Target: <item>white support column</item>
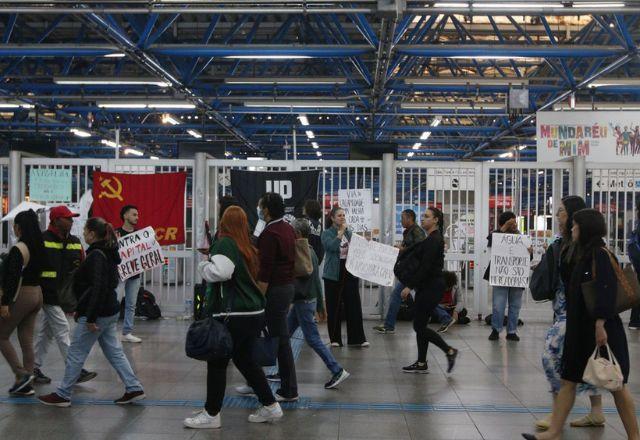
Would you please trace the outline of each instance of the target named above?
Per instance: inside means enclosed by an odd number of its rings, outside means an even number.
[[[380,223],[381,227],[380,236],[380,242],[389,245],[394,245],[394,230],[396,197],[396,178],[395,159],[393,154],[387,153],[383,155],[380,176],[380,212],[381,216]],[[386,294],[389,289],[380,287],[379,292],[378,308],[381,316],[384,315]]]
[[[573,158],[573,189],[572,194],[577,195],[586,200],[586,158],[583,156],[577,156]]]
[[[207,218],[207,158],[206,153],[199,152],[195,154],[193,191],[194,214],[193,227],[194,231],[193,236],[193,262],[194,282],[198,280],[197,269],[197,264],[200,260],[200,254],[197,250],[198,243],[201,241],[205,234],[204,223]]]
[[[9,156],[9,208],[10,210],[16,207],[21,202],[23,195],[23,191],[27,189],[22,187],[22,178],[21,173],[22,169],[21,156],[21,152],[11,150]]]
[[[474,244],[474,253],[475,257],[474,270],[474,294],[473,309],[480,320],[487,311],[488,305],[489,287],[487,282],[483,278],[484,272],[489,262],[489,255],[487,251],[486,237],[489,231],[489,203],[490,193],[489,189],[490,163],[482,163],[476,168],[475,177],[474,207],[475,213]]]

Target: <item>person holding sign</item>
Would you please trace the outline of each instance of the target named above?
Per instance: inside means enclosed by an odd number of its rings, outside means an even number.
[[[84,230],[84,239],[89,246],[86,258],[75,273],[73,290],[78,300],[76,315],[77,322],[67,356],[64,377],[56,392],[37,398],[46,406],[67,407],[71,405],[72,390],[81,374],[82,368],[94,345],[98,342],[105,356],[126,386],[123,396],[113,402],[118,405],[130,404],[145,398],[145,393],[129,362],[117,337],[117,324],[120,308],[118,303],[116,289],[119,281],[118,266],[120,259],[116,237],[112,226],[103,219],[94,217],[87,221]]]
[[[506,339],[512,341],[520,341],[519,337],[516,332],[518,324],[519,315],[522,304],[522,297],[525,289],[522,287],[514,287],[507,285],[494,284],[492,281],[493,290],[492,305],[492,331],[488,339],[493,341],[499,339],[499,334],[502,330],[504,326],[504,318],[505,310],[508,302],[508,315],[507,334]],[[499,228],[494,233],[509,234],[515,234],[520,235],[517,225],[515,213],[509,211],[502,212],[498,219],[498,224]],[[489,280],[489,277],[497,268],[489,266],[485,275],[485,279]],[[488,235],[488,248],[491,248],[493,243],[493,233]],[[532,250],[530,245],[527,246],[530,256],[532,255]]]
[[[129,278],[118,286],[119,295],[125,298],[125,306],[124,321],[122,331],[122,342],[141,343],[142,339],[132,334],[133,330],[136,304],[141,282],[141,275],[136,275]],[[136,227],[138,223],[139,215],[137,207],[132,205],[125,205],[121,210],[120,217],[123,222],[122,226],[116,230],[117,237],[121,238],[136,231]]]
[[[444,260],[444,241],[443,237],[444,223],[444,214],[438,209],[430,206],[423,215],[421,224],[428,237],[418,244],[421,251],[416,258],[420,258],[420,269],[407,281],[406,286],[401,293],[402,298],[406,299],[414,289],[415,293],[415,314],[413,322],[418,350],[418,360],[413,364],[402,368],[404,373],[428,373],[428,367],[426,359],[429,343],[433,343],[445,353],[448,362],[447,373],[452,372],[458,354],[458,350],[448,345],[438,333],[428,327],[429,318],[443,297],[445,290],[445,283],[443,274]]]
[[[593,209],[582,209],[573,215],[572,239],[576,246],[576,263],[573,267],[567,266],[564,259],[561,263],[561,278],[567,289],[567,310],[566,331],[562,359],[561,387],[553,406],[553,412],[549,429],[545,432],[537,434],[522,434],[526,440],[555,440],[561,438],[564,424],[573,407],[578,384],[585,383],[584,376],[587,364],[597,351],[610,353],[610,361],[614,357],[622,375],[622,387],[611,392],[629,440],[640,440],[634,400],[627,384],[630,370],[630,360],[627,340],[623,324],[616,307],[619,278],[616,274],[615,266],[619,264],[607,248],[603,239],[607,234],[606,220],[601,213]],[[588,309],[585,301],[583,285],[593,281],[598,293],[598,297],[592,310]]]
[[[369,347],[364,331],[360,296],[359,292],[358,279],[349,273],[346,269],[346,264],[352,232],[346,223],[345,211],[336,205],[330,212],[331,226],[322,233],[321,238],[325,253],[324,271],[323,276],[325,288],[328,330],[332,347],[342,347],[341,313],[344,304],[347,324],[347,343],[354,346]]]

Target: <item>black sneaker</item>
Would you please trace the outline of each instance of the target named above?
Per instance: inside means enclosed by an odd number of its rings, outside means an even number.
[[[447,358],[448,364],[447,373],[451,373],[453,371],[455,364],[459,351],[456,349],[451,349],[452,352],[447,352],[446,356]]]
[[[492,341],[498,340],[499,338],[499,333],[494,329],[493,329],[488,339]]]
[[[25,387],[18,391],[11,392],[9,393],[13,396],[20,397],[27,397],[35,395],[35,391],[31,385],[29,385]]]
[[[48,384],[52,382],[51,378],[44,375],[40,369],[36,368],[34,370],[35,380],[34,378],[34,383],[39,384]]]
[[[449,322],[442,324],[440,328],[436,331],[439,333],[445,333],[450,327],[456,323],[456,320],[452,318]]]
[[[95,372],[91,372],[84,369],[82,369],[81,373],[76,383],[77,384],[89,381],[97,377],[97,373]]]
[[[269,381],[274,382],[280,382],[281,380],[279,374],[269,374],[271,375],[266,375],[266,379]]]
[[[402,371],[406,373],[420,373],[424,374],[428,373],[428,366],[426,362],[422,363],[417,361],[413,364],[402,368]]]
[[[293,396],[289,396],[280,389],[279,389],[275,392],[274,396],[276,400],[276,402],[282,403],[287,402],[295,402],[299,400],[299,396],[297,395]]]
[[[29,387],[35,378],[35,377],[36,376],[27,374],[27,375],[22,376],[20,380],[11,387],[9,391],[10,394],[14,394],[19,392],[23,390],[25,388]]]
[[[335,388],[350,376],[350,373],[343,369],[341,369],[341,371],[337,373],[332,376],[331,380],[324,385],[325,389],[331,389]]]
[[[510,334],[507,334],[506,339],[510,341],[520,341],[520,339],[518,335],[514,333]]]

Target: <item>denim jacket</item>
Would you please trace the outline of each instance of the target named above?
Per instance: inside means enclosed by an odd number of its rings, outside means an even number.
[[[321,237],[322,244],[325,252],[323,278],[332,281],[338,281],[340,272],[340,245],[342,240],[337,238],[337,229],[333,226],[322,232]],[[349,242],[351,239],[352,233],[348,228],[344,235]]]

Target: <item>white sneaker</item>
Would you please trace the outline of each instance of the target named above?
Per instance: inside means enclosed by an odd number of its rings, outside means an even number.
[[[283,417],[283,413],[279,404],[277,402],[269,406],[261,406],[256,412],[252,414],[248,417],[248,421],[254,423],[263,423],[277,420]]]
[[[183,423],[185,427],[195,429],[217,429],[221,427],[221,420],[219,412],[216,416],[210,416],[204,408],[202,411],[198,412],[196,416],[192,418],[186,418]]]
[[[128,335],[123,335],[121,339],[122,342],[137,343],[141,343],[142,341],[142,339],[133,335],[134,334],[126,334]]]
[[[244,395],[251,395],[255,396],[255,392],[254,391],[250,386],[246,385],[243,385],[235,387],[235,391],[239,394]]]
[[[341,344],[340,344],[336,342],[333,342],[329,345],[332,347],[341,347]]]

